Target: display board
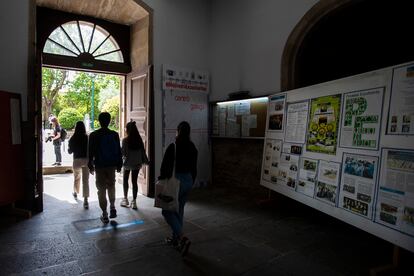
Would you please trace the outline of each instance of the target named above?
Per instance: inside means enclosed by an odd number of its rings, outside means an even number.
[[[261,180],[262,185],[357,227],[408,250],[414,253],[414,140],[412,133],[414,118],[414,63],[408,63],[342,79],[272,95],[269,96],[264,145]]]
[[[265,133],[267,114],[267,104],[268,100],[267,97],[262,97],[258,98],[254,98],[234,101],[228,101],[212,103],[212,135],[218,137],[245,138],[263,138]]]

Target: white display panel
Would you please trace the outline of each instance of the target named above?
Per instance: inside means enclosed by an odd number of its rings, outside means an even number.
[[[274,169],[274,179],[264,174],[265,170],[269,173],[269,162],[265,162],[265,156],[262,165],[261,185],[280,193],[368,232],[408,250],[414,252],[414,208],[413,204],[414,186],[412,171],[404,173],[405,180],[404,197],[397,206],[400,224],[394,226],[387,225],[391,218],[387,190],[384,186],[387,181],[383,178],[395,173],[384,164],[386,157],[382,155],[386,148],[414,152],[414,138],[409,135],[388,135],[391,128],[387,126],[396,112],[389,113],[392,87],[397,68],[411,68],[408,63],[346,78],[269,96],[268,116],[266,126],[264,155],[269,156],[269,148],[266,152],[267,141],[277,141],[277,145],[282,148],[278,156],[271,157],[279,164],[294,144],[296,153],[294,163],[290,162],[289,166],[298,167],[295,174],[280,168]],[[303,123],[294,119],[299,116],[305,118],[303,109],[306,105],[295,104],[309,102],[308,109],[306,131],[306,140],[300,139],[303,134],[303,129],[296,130],[286,125],[286,121],[292,122],[303,128]],[[283,100],[285,111],[278,109],[277,114],[283,114],[282,126],[274,123],[269,125],[269,117],[276,114],[274,110],[277,103]],[[289,183],[295,183],[295,189],[280,178],[285,176],[297,177],[295,182],[292,178]],[[398,116],[406,122],[413,120],[404,110],[404,115]],[[403,92],[407,95],[414,91],[407,91],[412,86],[406,85]],[[393,110],[398,110],[398,101],[392,100]],[[362,168],[361,172],[352,170],[353,165],[357,170]],[[394,90],[402,84],[394,85]],[[272,98],[276,104],[271,106]],[[381,214],[381,205],[385,214]],[[405,103],[402,110],[408,105]]]

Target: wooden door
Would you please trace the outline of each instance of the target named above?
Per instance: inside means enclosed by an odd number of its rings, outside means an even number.
[[[151,90],[151,83],[150,68],[149,66],[141,70],[135,71],[127,75],[125,86],[125,108],[126,122],[135,121],[139,132],[143,140],[147,155],[150,156],[150,125],[149,118],[150,120],[150,116]],[[149,166],[143,166],[138,177],[138,182],[139,192],[146,196],[150,196],[149,181],[150,180],[149,173]]]

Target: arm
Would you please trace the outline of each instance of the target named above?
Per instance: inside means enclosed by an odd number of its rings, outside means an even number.
[[[68,143],[68,153],[71,154],[73,153],[73,142],[72,137],[71,137]]]
[[[89,152],[88,156],[89,156],[88,166],[91,174],[93,174],[94,170],[94,155],[95,137],[94,133],[91,133],[89,137],[88,148],[89,148]]]
[[[126,157],[127,155],[127,150],[128,152],[127,148],[127,144],[124,138],[122,141],[122,143],[121,152],[123,157]]]
[[[122,157],[121,149],[120,145],[120,141],[119,136],[117,132],[114,133],[117,147],[118,147],[117,152],[119,153],[117,159],[118,159],[117,162],[117,172],[120,172],[123,164]]]
[[[172,176],[173,164],[175,158],[174,154],[175,144],[174,145],[173,143],[169,145],[164,155],[162,162],[160,172],[160,177],[159,175],[158,179],[163,179],[168,178]]]

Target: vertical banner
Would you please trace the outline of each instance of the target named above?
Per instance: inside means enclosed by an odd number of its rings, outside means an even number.
[[[187,121],[191,127],[191,139],[195,145],[198,151],[198,172],[196,181],[196,185],[201,186],[205,186],[210,180],[210,151],[208,137],[208,93],[202,91],[208,91],[208,73],[189,69],[179,68],[174,66],[164,65],[163,70],[163,88],[166,89],[163,94],[163,142],[164,152],[170,143],[175,141],[177,126],[182,121]]]

